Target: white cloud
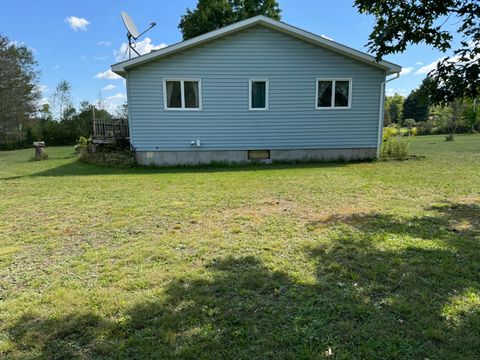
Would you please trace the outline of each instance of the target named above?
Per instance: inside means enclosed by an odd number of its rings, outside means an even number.
[[[47,92],[49,91],[47,85],[40,84],[42,85],[38,85],[37,84],[36,89],[39,91],[43,93]]]
[[[112,42],[111,44],[111,41],[98,41],[97,44],[99,46],[107,46],[105,47],[111,46]]]
[[[416,65],[421,65],[425,64],[421,61],[419,61],[414,64]]]
[[[425,65],[417,70],[415,73],[417,75],[427,74],[436,69],[438,63],[445,59],[446,59],[446,57],[442,57],[438,59],[429,64]],[[460,56],[461,55],[457,55],[450,57],[447,61],[450,63],[459,63],[464,64],[473,62],[478,61],[480,60],[480,55],[477,55],[472,58],[474,59],[470,59],[466,61],[461,61]],[[474,46],[474,42],[469,42],[469,46]]]
[[[38,102],[38,106],[41,106],[45,104],[50,104],[49,99],[46,97],[41,98]]]
[[[60,65],[57,64],[53,66],[52,69],[55,70],[60,68]]]
[[[87,31],[87,27],[90,23],[89,21],[84,18],[80,18],[75,16],[71,16],[66,18],[65,17],[64,21],[69,24],[71,28],[75,31],[79,30],[83,31]]]
[[[402,71],[401,69],[400,75],[407,75],[413,71],[415,69],[412,67],[402,67]]]
[[[102,107],[109,112],[109,113],[114,114],[118,111],[119,107],[125,103],[126,99],[126,94],[124,93],[117,93],[117,94],[105,98],[102,102]]]
[[[108,91],[112,90],[116,88],[116,86],[112,84],[109,84],[102,88],[102,91]]]
[[[103,56],[97,56],[93,57],[94,60],[101,61],[107,60],[109,56],[107,55]]]
[[[423,66],[416,71],[415,74],[416,75],[422,75],[430,73],[432,70],[436,69],[437,63],[444,59],[444,57],[442,57],[428,64]]]
[[[404,88],[387,88],[386,91],[386,96],[392,96],[396,94],[403,95],[401,96],[407,97],[410,92],[410,91]]]
[[[331,41],[334,41],[333,38],[331,38],[323,34],[319,36],[321,36],[321,37]]]
[[[112,96],[106,97],[107,102],[108,101],[117,100],[122,100],[126,99],[126,94],[122,93],[118,93]]]
[[[111,69],[106,70],[107,71],[97,73],[94,77],[94,78],[99,79],[106,79],[110,80],[121,79],[121,77],[110,70]]]
[[[136,43],[135,50],[141,55],[146,54],[153,50],[157,50],[166,47],[167,45],[163,43],[156,45],[152,44],[152,40],[147,37],[145,39]],[[114,56],[117,61],[122,61],[128,57],[128,52],[127,48],[129,43],[123,42],[118,50],[114,50]],[[132,50],[132,57],[137,57],[136,53]]]

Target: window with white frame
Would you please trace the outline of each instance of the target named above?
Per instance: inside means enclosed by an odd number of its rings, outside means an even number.
[[[316,109],[347,109],[351,108],[352,86],[352,79],[322,79],[318,78],[316,86],[316,103],[315,105]]]
[[[250,79],[249,86],[249,110],[268,110],[268,100],[269,93],[268,86],[268,79]]]
[[[164,79],[164,106],[165,110],[201,110],[201,81],[198,79]]]

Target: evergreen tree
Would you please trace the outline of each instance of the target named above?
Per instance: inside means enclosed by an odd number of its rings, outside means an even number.
[[[40,92],[38,88],[38,72],[32,51],[25,46],[19,46],[11,42],[7,37],[0,35],[0,148],[12,146],[23,141],[23,129],[36,114],[38,101],[40,97]]]

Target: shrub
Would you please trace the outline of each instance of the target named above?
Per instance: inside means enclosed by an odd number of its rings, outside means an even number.
[[[91,138],[88,138],[88,139],[82,136],[81,136],[77,142],[77,145],[75,145],[74,150],[74,151],[76,154],[80,154],[84,152],[91,152],[91,148],[92,144]]]
[[[398,136],[400,131],[400,129],[398,125],[390,125],[392,126],[385,127],[383,131],[383,141],[385,141],[389,139],[391,137]]]
[[[416,124],[415,120],[410,118],[408,119],[406,119],[404,123],[407,128],[411,128],[415,126]]]
[[[385,141],[383,142],[380,153],[380,157],[384,159],[405,159],[408,157],[409,149],[409,141],[400,141],[400,139],[397,135],[397,137],[390,137]]]
[[[404,123],[408,130],[408,134],[409,136],[413,135],[412,130],[414,126],[415,128],[416,123],[414,119],[409,118],[405,120]]]
[[[79,156],[79,160],[85,163],[100,165],[103,165],[128,168],[136,165],[136,161],[133,152],[121,142],[120,143],[108,144],[101,146],[94,147],[91,140],[83,137],[80,137],[75,147],[75,151]]]
[[[431,122],[429,121],[425,122],[417,122],[416,125],[416,135],[428,135],[432,134],[433,127]]]
[[[100,150],[95,152],[84,152],[80,154],[80,161],[91,164],[111,166],[125,168],[133,167],[137,164],[133,152],[127,150],[119,151]]]

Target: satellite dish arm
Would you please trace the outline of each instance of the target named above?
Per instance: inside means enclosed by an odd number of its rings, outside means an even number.
[[[135,42],[132,41],[132,39],[135,39],[132,34],[128,33],[127,34],[129,45],[129,49],[134,51],[139,57],[140,55],[137,50],[136,52],[135,46],[136,46]]]
[[[140,34],[139,33],[138,37],[134,38],[135,40],[142,36],[144,34],[155,26],[156,26],[156,23],[154,22],[152,22],[148,28]]]

